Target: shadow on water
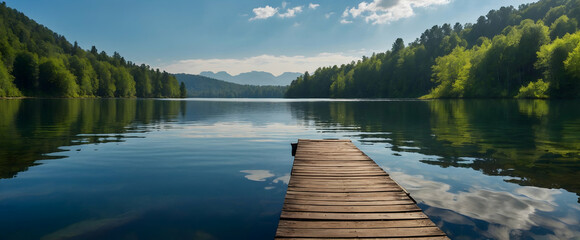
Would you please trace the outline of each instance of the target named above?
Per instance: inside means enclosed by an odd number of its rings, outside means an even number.
[[[171,121],[177,118],[184,103],[169,101],[127,99],[16,99],[0,101],[0,160],[0,178],[13,178],[20,172],[25,171],[31,166],[36,165],[38,160],[57,159],[62,157],[47,154],[63,151],[61,147],[85,144],[95,144],[111,142],[121,142],[130,137],[127,133],[149,131],[139,127],[145,124],[152,125],[162,122]]]
[[[437,100],[430,101],[328,102],[292,103],[292,114],[307,125],[312,125],[321,131],[350,131],[363,143],[386,143],[393,151],[404,152],[414,152],[438,157],[420,160],[424,163],[444,167],[458,167],[475,169],[487,175],[510,177],[505,180],[524,186],[534,186],[546,188],[562,188],[580,195],[580,182],[576,181],[580,170],[580,112],[578,108],[579,101],[509,100]]]

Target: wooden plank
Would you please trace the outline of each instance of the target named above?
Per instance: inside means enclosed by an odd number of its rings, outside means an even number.
[[[407,228],[398,228],[376,229],[304,229],[282,228],[278,228],[277,235],[279,237],[326,237],[330,238],[351,237],[419,237],[442,236],[445,234],[436,227],[416,227],[411,229]]]
[[[300,166],[298,165],[293,167],[294,171],[298,170],[319,171],[325,171],[327,170],[331,171],[342,170],[355,171],[368,170],[383,171],[380,167],[374,166],[363,165],[357,166],[319,166],[315,165],[307,166]]]
[[[317,173],[319,174],[313,173],[303,173],[297,172],[299,173],[293,173],[293,175],[298,176],[307,176],[326,177],[337,177],[344,176],[355,177],[374,176],[389,176],[385,173],[352,173],[348,174],[346,173],[342,174],[332,173]]]
[[[286,198],[289,199],[306,200],[329,201],[345,201],[350,202],[350,201],[354,202],[375,201],[379,201],[384,200],[388,201],[397,200],[404,200],[410,198],[407,196],[392,196],[386,197],[382,196],[364,197],[357,196],[353,197],[341,197],[339,200],[337,197],[327,196],[318,196],[298,195],[287,195]]]
[[[366,195],[344,195],[340,196],[336,195],[332,195],[330,193],[310,194],[305,193],[301,194],[287,194],[285,198],[292,199],[312,200],[335,201],[370,201],[393,200],[403,200],[408,199],[408,196],[402,192],[393,192],[392,191],[393,195],[386,194]],[[331,193],[334,194],[338,194],[336,193]]]
[[[365,168],[359,169],[341,169],[337,168],[333,169],[325,168],[318,168],[316,169],[296,169],[292,170],[292,173],[313,173],[317,174],[328,173],[355,173],[359,174],[366,173],[378,173],[385,174],[387,173],[383,171],[378,169]]]
[[[320,172],[295,171],[292,171],[291,175],[302,176],[324,177],[363,177],[367,176],[371,177],[378,176],[387,176],[389,175],[384,172],[372,171],[361,172],[357,172],[351,171],[352,172],[340,171],[329,171],[320,173]]]
[[[300,187],[317,187],[340,188],[344,188],[367,187],[399,187],[396,185],[372,181],[358,181],[346,184],[339,181],[314,181],[310,182],[300,181],[297,180],[289,182],[289,186]]]
[[[334,183],[338,183],[342,184],[346,186],[348,185],[369,184],[382,184],[380,183],[389,184],[395,184],[395,182],[384,177],[382,179],[372,178],[354,179],[350,179],[346,181],[339,177],[331,178],[316,178],[301,176],[291,177],[290,182],[301,183],[318,183],[325,184]]]
[[[412,238],[405,237],[401,237],[373,238],[363,238],[359,237],[355,238],[344,238],[342,237],[338,239],[343,240],[446,240],[450,239],[446,236],[430,236],[426,237],[410,237]],[[332,238],[313,238],[309,237],[303,238],[289,238],[283,237],[285,238],[278,238],[278,237],[274,239],[277,240],[321,240],[334,239]]]
[[[331,177],[301,176],[291,176],[291,182],[292,180],[299,181],[318,181],[320,182],[325,181],[329,182],[332,181],[337,182],[341,182],[347,184],[353,182],[394,182],[393,180],[389,179],[389,176],[375,177]]]
[[[308,192],[317,192],[340,193],[347,193],[351,192],[355,193],[360,192],[382,192],[401,191],[401,189],[400,188],[392,187],[390,188],[386,187],[380,188],[382,187],[374,187],[368,188],[370,187],[346,188],[332,188],[316,187],[312,187],[306,186],[308,187],[289,187],[288,189],[293,191]]]
[[[280,220],[279,227],[300,229],[307,228],[316,228],[323,229],[321,228],[332,229],[344,229],[348,228],[355,229],[374,228],[413,227],[420,227],[435,226],[435,224],[428,219],[421,219],[417,220],[399,220],[383,221],[384,220],[377,221],[316,221],[312,220],[310,221],[288,220]]]
[[[306,168],[302,167],[298,167],[292,170],[292,172],[309,172],[313,173],[328,172],[337,172],[354,173],[375,172],[387,173],[382,170],[383,169],[364,167],[354,167],[354,166],[349,169],[350,168],[340,167],[342,168],[335,167],[337,168],[321,167],[314,166]]]
[[[400,212],[421,211],[421,209],[414,204],[400,205],[376,206],[326,206],[314,205],[292,204],[288,203],[284,205],[283,211],[288,211],[317,212],[340,213],[389,213]]]
[[[359,181],[372,180],[379,180],[377,181],[383,180],[387,180],[386,176],[380,177],[382,176],[366,177],[331,177],[319,176],[321,177],[313,176],[296,176],[297,179],[310,180],[335,180],[350,181],[354,181],[361,180]],[[290,176],[293,177],[295,176]]]
[[[329,167],[327,166],[334,167],[341,167],[360,166],[368,166],[370,165],[366,162],[358,161],[334,161],[336,162],[331,161],[327,161],[323,162],[317,161],[304,160],[302,161],[295,161],[294,166],[318,167]]]
[[[349,162],[354,161],[363,162],[367,162],[370,160],[369,159],[361,157],[349,157],[341,156],[337,155],[336,157],[327,157],[321,158],[314,156],[308,157],[304,157],[299,160],[306,161],[310,161],[315,160],[320,162],[329,161],[342,161]]]
[[[379,186],[383,185],[392,186],[399,186],[393,181],[368,180],[367,180],[348,182],[350,181],[336,180],[310,180],[302,179],[300,180],[295,178],[290,180],[289,185],[316,185],[327,186],[333,184],[340,184],[340,185],[345,187],[356,186]]]
[[[292,170],[292,173],[296,172],[305,173],[325,173],[329,172],[334,173],[370,173],[368,172],[375,173],[381,173],[386,174],[386,172],[380,169],[368,168],[354,168],[350,169],[340,168],[335,168],[317,167],[313,167],[310,169],[306,169],[300,168]]]
[[[295,212],[283,211],[281,214],[281,218],[286,219],[299,219],[322,220],[392,220],[415,219],[427,219],[427,217],[424,213],[420,212],[413,212],[391,213],[330,213],[308,212]]]
[[[275,239],[333,239],[337,238],[344,239],[448,239],[445,235],[421,210],[402,188],[381,168],[371,159],[348,140],[308,140],[300,139],[297,146],[293,167]]]
[[[337,198],[358,197],[365,198],[378,197],[382,197],[386,198],[391,197],[408,197],[402,190],[391,192],[361,192],[363,193],[357,192],[349,193],[317,192],[306,192],[287,190],[287,195],[297,195],[317,197],[330,197]]]
[[[393,205],[410,204],[414,204],[413,200],[408,199],[396,200],[386,200],[364,201],[332,201],[301,199],[286,199],[284,204],[297,204],[312,205],[335,206],[380,206]]]
[[[350,160],[354,160],[369,161],[370,159],[368,156],[360,154],[356,154],[334,153],[322,153],[325,155],[315,154],[301,153],[297,153],[295,156],[296,159],[301,160],[314,160],[318,161],[322,160],[341,159]]]
[[[395,182],[392,180],[390,180],[388,175],[382,176],[373,176],[363,177],[365,176],[357,177],[344,177],[338,176],[333,177],[313,176],[292,176],[291,174],[291,179],[289,180],[302,181],[313,181],[324,182],[322,181],[330,182],[334,181],[335,182],[341,182],[347,184],[353,182]]]
[[[330,193],[334,192],[339,193],[345,193],[354,192],[352,193],[361,192],[382,192],[401,191],[401,189],[394,186],[364,186],[346,187],[338,185],[332,185],[328,186],[320,185],[307,185],[297,186],[293,185],[288,187],[288,190],[302,192],[326,192]]]

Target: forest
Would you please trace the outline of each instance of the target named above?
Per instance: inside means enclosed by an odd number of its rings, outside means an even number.
[[[184,74],[175,74],[175,76],[179,82],[185,84],[187,97],[218,98],[282,98],[288,86],[269,86],[245,85],[228,82],[206,77],[200,75]]]
[[[284,96],[292,98],[316,97],[347,98],[531,98],[580,98],[580,32],[578,32],[578,19],[580,19],[580,0],[542,0],[535,3],[525,4],[516,8],[512,6],[489,11],[486,16],[480,16],[476,23],[436,25],[422,33],[420,37],[406,45],[400,37],[393,43],[391,49],[382,53],[375,53],[369,57],[364,56],[361,60],[337,66],[319,68],[312,74],[306,72],[292,82]]]
[[[20,97],[25,96],[46,97],[182,97],[186,96],[185,86],[179,84],[175,77],[167,72],[152,68],[144,64],[138,65],[130,61],[126,61],[119,53],[115,52],[111,56],[104,51],[99,52],[94,45],[90,50],[82,50],[75,41],[72,45],[66,38],[37,23],[18,11],[10,8],[4,2],[0,4],[0,97]]]

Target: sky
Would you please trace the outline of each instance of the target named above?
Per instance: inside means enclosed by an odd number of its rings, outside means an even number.
[[[502,6],[516,6],[536,1],[526,0],[316,0],[301,1],[256,0],[31,0],[4,0],[8,6],[22,12],[39,23],[64,36],[71,42],[77,41],[82,48],[89,49],[95,45],[99,51],[105,51],[110,55],[116,51],[128,60],[139,64],[143,63],[173,73],[186,73],[197,74],[203,71],[225,71],[233,75],[251,71],[264,71],[279,75],[285,72],[311,72],[320,67],[344,64],[376,52],[384,52],[390,49],[396,38],[403,38],[406,43],[412,42],[426,29],[446,23],[474,23],[478,17]]]

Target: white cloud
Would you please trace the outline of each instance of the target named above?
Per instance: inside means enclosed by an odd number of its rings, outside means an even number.
[[[312,56],[286,56],[262,55],[245,58],[235,59],[194,59],[182,60],[159,67],[171,73],[183,73],[198,74],[203,71],[211,71],[215,72],[224,71],[234,75],[241,73],[253,71],[264,71],[279,75],[285,72],[302,72],[307,71],[311,72],[315,70],[319,67],[338,65],[350,63],[351,61],[360,59],[360,52],[353,52],[352,54],[336,53],[322,53]]]
[[[269,18],[273,16],[278,12],[278,8],[274,8],[268,5],[266,7],[256,8],[253,9],[253,11],[255,15],[254,17],[249,19],[251,21],[259,19],[265,19]]]
[[[333,15],[336,13],[332,12],[328,12],[330,13],[325,14],[325,18],[328,19]]]
[[[353,22],[345,19],[341,19],[340,23],[343,24],[349,24]]]
[[[282,18],[289,18],[294,17],[297,13],[301,13],[303,11],[302,6],[291,8],[286,10],[288,11],[285,13],[279,13],[278,16]]]
[[[367,23],[378,24],[383,24],[392,22],[401,19],[410,17],[414,15],[414,9],[426,7],[434,5],[442,5],[450,3],[452,0],[374,0],[369,3],[363,1],[355,7],[348,8],[344,11],[342,16],[344,21],[350,21],[346,19],[350,17],[353,19],[360,18],[358,17],[364,18]]]
[[[287,2],[283,1],[280,8],[274,8],[268,5],[265,7],[253,8],[253,12],[255,16],[249,19],[251,21],[259,19],[267,19],[272,17],[276,15],[281,18],[291,18],[304,11],[304,6],[298,6],[291,8],[287,8],[288,4]],[[315,9],[321,5],[310,3],[307,7],[311,9]],[[283,10],[287,10],[284,13]]]
[[[349,16],[349,8],[346,8],[342,15],[343,18],[345,18]]]

